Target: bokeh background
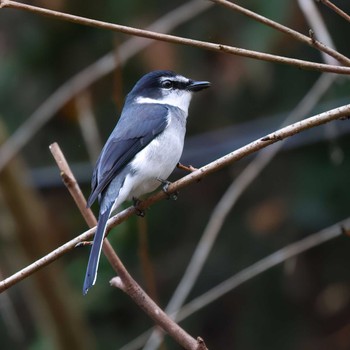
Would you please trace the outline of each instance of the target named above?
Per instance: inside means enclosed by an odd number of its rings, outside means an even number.
[[[0,275],[5,278],[88,228],[60,179],[58,170],[48,148],[51,143],[59,142],[85,194],[89,194],[91,172],[97,154],[118,119],[125,95],[140,76],[154,69],[170,69],[195,79],[212,81],[211,88],[195,96],[191,106],[183,163],[199,167],[277,128],[318,80],[320,73],[182,46],[157,42],[151,45],[75,96],[50,118],[0,174]],[[280,248],[342,220],[349,215],[350,156],[349,121],[338,121],[293,138],[244,193],[228,216],[202,272],[188,300],[200,295],[237,272]],[[350,349],[350,240],[345,234],[262,274],[225,295],[180,323],[190,334],[202,336],[210,349]],[[83,298],[81,291],[88,255],[88,247],[70,252],[51,265],[0,295],[0,336],[2,349],[118,349],[154,324],[124,293],[108,286],[114,272],[103,257],[96,286]],[[64,83],[128,39],[126,35],[51,19],[19,10],[0,9],[0,144],[31,117],[32,113]],[[132,218],[113,230],[110,235],[111,242],[135,279],[154,296],[161,306],[165,306],[177,285],[201,236],[213,209],[227,188],[253,157],[234,164],[181,191],[177,201],[164,201],[153,206],[144,219]],[[214,5],[171,31],[177,35],[310,60],[323,61],[319,52],[252,20],[217,5]],[[41,0],[32,4],[95,19],[144,28],[186,1],[91,1]],[[240,4],[306,34],[310,28],[296,1],[250,0]],[[339,51],[350,57],[349,38],[350,24],[322,5],[316,4]],[[348,103],[350,83],[346,77],[340,77],[333,83],[307,116]],[[144,268],[145,244],[140,244],[146,234],[151,271]],[[164,349],[180,348],[166,336]],[[350,13],[350,2],[338,0],[337,5]],[[183,176],[183,172],[175,171],[172,180]],[[122,54],[115,53],[115,60],[119,63]]]

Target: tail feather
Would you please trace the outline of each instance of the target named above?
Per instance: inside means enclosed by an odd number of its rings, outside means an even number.
[[[83,288],[83,294],[86,295],[90,287],[94,285],[96,280],[98,267],[101,253],[103,241],[106,229],[107,222],[109,218],[112,209],[111,205],[104,213],[100,213],[97,227],[94,238],[92,247],[90,253],[89,259],[86,272]]]

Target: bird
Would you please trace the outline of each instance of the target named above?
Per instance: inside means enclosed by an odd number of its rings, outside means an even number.
[[[130,200],[137,201],[142,195],[152,192],[162,184],[167,184],[166,180],[176,167],[182,154],[189,106],[193,93],[209,87],[211,82],[205,81],[195,81],[169,70],[156,70],[148,73],[140,78],[126,97],[120,117],[114,129],[107,140],[101,152],[94,168],[91,183],[91,193],[87,202],[87,207],[91,207],[98,198],[99,206],[99,213],[97,226],[90,253],[83,288],[83,294],[86,295],[89,289],[95,284],[103,241],[105,235],[107,222],[112,213],[117,210],[123,202]]]

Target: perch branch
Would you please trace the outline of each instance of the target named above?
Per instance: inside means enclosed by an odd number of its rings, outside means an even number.
[[[15,1],[6,0],[2,0],[1,7],[13,8],[23,10],[53,18],[79,24],[113,31],[135,36],[167,42],[169,43],[185,45],[216,52],[220,52],[270,62],[292,65],[298,68],[332,73],[345,74],[350,75],[350,68],[313,62],[299,59],[295,59],[251,50],[244,49],[231,46],[186,38],[132,27],[105,22],[55,11],[43,8],[20,3]]]
[[[319,125],[325,124],[333,120],[349,118],[350,114],[350,105],[344,105],[303,120],[280,129],[248,144],[198,169],[169,185],[168,192],[174,192],[192,184],[214,172],[262,149],[272,144],[306,130]],[[67,252],[74,248],[77,243],[90,239],[95,232],[95,228],[87,231],[58,248],[20,271],[0,282],[0,293],[32,274],[36,271],[45,266]],[[136,213],[135,207],[130,207],[109,219],[107,229],[115,226],[125,220],[132,215]],[[160,200],[168,198],[164,191],[159,191],[140,203],[139,209],[144,210]]]
[[[206,349],[206,348],[200,337],[197,340],[192,337],[179,326],[160,309],[155,303],[142,289],[130,275],[106,238],[103,244],[103,251],[109,261],[118,275],[112,280],[111,285],[115,286],[121,289],[132,298],[135,303],[148,315],[183,347],[190,350]],[[96,220],[90,208],[86,208],[86,200],[58,144],[55,143],[50,146],[50,150],[60,170],[63,181],[73,198],[84,218],[90,227],[96,225]]]

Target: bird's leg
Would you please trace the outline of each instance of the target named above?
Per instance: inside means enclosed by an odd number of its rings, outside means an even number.
[[[133,205],[136,211],[136,215],[142,217],[144,217],[146,213],[145,212],[145,211],[139,208],[139,206],[141,202],[142,201],[137,198],[133,197]]]
[[[170,181],[159,178],[156,179],[162,183],[162,188],[164,192],[168,195],[168,199],[177,200],[178,196],[178,191],[172,192],[174,193],[169,193],[168,188],[171,183]]]
[[[184,170],[188,172],[194,172],[195,170],[199,170],[191,165],[186,166],[179,162],[177,165],[177,169],[178,167],[179,169]]]

